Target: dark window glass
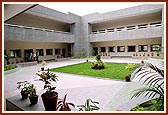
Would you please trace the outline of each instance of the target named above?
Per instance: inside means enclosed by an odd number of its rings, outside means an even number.
[[[101,47],[101,52],[106,52],[106,48],[105,47]]]
[[[55,49],[55,55],[60,54],[60,49]]]
[[[135,46],[128,46],[128,52],[135,52]]]
[[[21,50],[10,50],[10,56],[14,58],[20,58],[21,56]]]
[[[36,53],[37,51],[39,56],[44,56],[44,52],[43,49],[36,49]]]
[[[109,52],[115,52],[114,47],[113,45],[113,47],[109,47]]]
[[[53,55],[52,49],[46,49],[46,55]]]

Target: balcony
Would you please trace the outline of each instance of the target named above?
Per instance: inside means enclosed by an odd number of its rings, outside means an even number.
[[[71,43],[75,42],[75,38],[74,34],[67,32],[58,31],[46,29],[38,28],[23,26],[7,24],[5,24],[4,27],[4,39],[7,40],[13,40],[30,41],[35,41],[39,42],[37,41],[44,42],[58,42]]]
[[[134,39],[149,38],[158,37],[162,37],[162,27],[161,23],[149,23],[151,24],[146,24],[134,25],[125,27],[111,28],[106,29],[102,30],[102,29],[97,31],[93,31],[89,36],[90,38],[90,42],[98,42],[105,41],[122,40]]]

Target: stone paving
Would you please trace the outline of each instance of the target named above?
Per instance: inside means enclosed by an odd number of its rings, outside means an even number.
[[[86,76],[82,76],[70,74],[60,73],[57,72],[58,77],[59,81],[58,81],[56,90],[57,90],[59,94],[59,98],[61,98],[66,94],[68,95],[66,99],[70,102],[72,102],[76,105],[79,105],[84,104],[86,99],[89,98],[99,102],[100,111],[115,111],[123,104],[129,101],[131,96],[130,92],[135,89],[136,89],[141,86],[136,80],[131,82],[120,81],[118,80],[105,79],[97,78]],[[41,65],[42,64],[38,64],[33,66],[23,67],[18,71],[4,76],[4,88],[3,86],[4,92],[4,99],[15,95],[20,94],[19,93],[16,88],[17,82],[20,81],[24,80],[28,80],[36,84],[37,90],[38,88],[37,93],[40,94],[44,92],[43,87],[43,83],[39,81],[34,81],[36,72],[40,71]],[[69,59],[71,60],[64,61],[54,62],[56,61],[51,62],[47,62],[47,64],[44,68],[53,68],[65,66],[84,62],[87,60],[85,59]],[[127,59],[123,58],[121,59],[117,58],[114,58],[110,59],[102,59],[103,61],[108,62],[116,62],[121,63],[119,62],[132,63],[140,63],[140,59],[135,59],[129,58]],[[88,60],[91,61],[95,61],[92,58]],[[72,110],[77,110],[77,108],[76,108]]]

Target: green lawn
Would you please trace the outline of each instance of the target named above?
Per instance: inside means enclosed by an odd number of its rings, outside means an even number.
[[[105,69],[101,70],[97,70],[91,69],[91,63],[89,62],[84,62],[86,63],[77,64],[69,66],[57,68],[51,69],[51,71],[56,72],[68,73],[73,74],[83,75],[90,76],[100,77],[104,78],[108,78],[115,79],[124,80],[126,75],[128,75],[134,71],[138,65],[139,64],[135,64],[135,68],[134,69],[130,71],[126,69],[125,70],[125,65],[126,67],[127,63],[105,63]]]

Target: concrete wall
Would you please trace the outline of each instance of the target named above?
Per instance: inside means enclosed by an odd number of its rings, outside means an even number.
[[[39,42],[37,41],[41,42],[39,41],[46,42],[60,42],[69,43],[73,43],[75,39],[74,36],[74,34],[62,32],[58,32],[58,31],[42,29],[27,27],[21,26],[5,25],[4,30],[5,30],[4,33],[5,40],[15,40],[28,41],[32,41]]]
[[[94,31],[102,29],[115,28],[119,27],[134,26],[141,24],[147,24],[155,22],[162,22],[162,16],[161,12],[157,13],[154,15],[150,15],[152,16],[148,15],[147,15],[136,17],[131,17],[126,19],[116,20],[112,20],[107,22],[97,23],[96,24],[92,24],[92,30]]]
[[[103,14],[95,13],[96,14],[92,15],[93,14],[87,15],[88,19],[88,22],[91,23],[96,23],[112,20],[117,20],[126,18],[130,17],[134,17],[136,16],[148,14],[156,12],[160,12],[162,10],[163,6],[163,4],[143,4],[145,5],[141,5],[133,7],[123,9],[115,11],[104,13]]]
[[[21,25],[35,27],[39,28],[50,29],[58,31],[62,31],[66,32],[69,31],[70,27],[70,25],[65,23],[59,23],[55,21],[51,21],[44,19],[46,18],[37,17],[39,16],[34,17],[33,15],[26,14],[23,14],[19,15],[19,16],[12,19],[7,22],[8,23],[12,24]]]
[[[97,33],[99,34],[90,34],[90,42],[110,41],[115,40],[121,40],[136,39],[144,38],[146,39],[154,37],[162,37],[162,26],[158,26],[160,27],[150,27],[146,28],[138,29],[137,28],[132,30],[127,30],[125,29],[121,31],[116,31],[115,29],[115,32]]]
[[[17,15],[27,9],[34,6],[34,4],[4,4],[4,10],[5,8],[4,13],[4,21],[6,21],[11,18]]]

